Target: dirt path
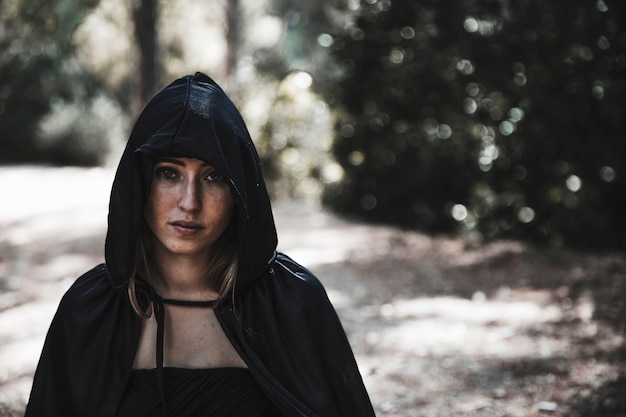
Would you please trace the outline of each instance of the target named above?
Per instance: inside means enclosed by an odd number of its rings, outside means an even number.
[[[344,323],[378,415],[394,417],[469,416],[626,416],[626,354],[624,340],[626,317],[626,258],[615,255],[601,255],[534,249],[515,242],[504,242],[468,248],[461,240],[428,237],[421,234],[343,221],[325,212],[297,204],[282,204],[275,207],[280,249],[315,272],[323,282]],[[112,170],[25,168],[0,168],[0,195],[11,197],[0,208],[0,416],[21,415],[45,333],[61,294],[79,274],[102,260],[102,247]]]

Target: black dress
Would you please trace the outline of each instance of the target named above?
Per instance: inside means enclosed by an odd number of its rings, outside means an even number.
[[[152,302],[157,325],[156,352],[156,368],[132,370],[116,417],[191,417],[195,416],[228,417],[275,417],[280,415],[260,388],[248,369],[237,367],[203,368],[199,369],[189,368],[163,367],[163,344],[165,329],[164,312],[166,304],[194,308],[213,308],[215,301],[195,301],[164,299],[154,292],[153,288],[143,280],[137,280],[137,290]]]
[[[160,391],[160,383],[157,369],[149,369],[133,370],[118,412],[117,417],[143,417],[156,416],[161,417],[165,415],[173,417],[209,416],[216,417],[272,417],[280,415],[252,377],[247,369],[234,367],[226,368],[196,369],[165,367],[163,371],[163,386],[167,403],[167,411],[165,411]]]

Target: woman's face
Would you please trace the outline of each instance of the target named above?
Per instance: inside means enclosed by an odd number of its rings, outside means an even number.
[[[214,243],[223,234],[229,223],[233,211],[234,201],[225,178],[211,166],[200,160],[189,158],[161,158],[154,164],[151,190],[145,212],[145,218],[150,229],[155,237],[155,249],[157,255],[200,256],[204,259],[208,256]]]

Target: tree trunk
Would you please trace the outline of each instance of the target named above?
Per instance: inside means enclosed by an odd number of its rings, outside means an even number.
[[[236,68],[240,38],[240,0],[228,0],[226,7],[226,37],[227,47],[225,69],[225,79],[229,80]]]
[[[158,48],[157,25],[158,15],[157,4],[157,0],[134,0],[132,3],[132,15],[134,26],[135,39],[139,50],[139,108],[142,109],[157,91],[159,79],[159,65]]]

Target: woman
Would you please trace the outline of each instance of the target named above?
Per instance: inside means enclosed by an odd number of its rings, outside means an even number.
[[[374,414],[346,336],[320,282],[307,270],[276,250],[276,231],[258,157],[241,116],[223,91],[207,76],[199,73],[176,80],[153,98],[136,123],[118,168],[111,192],[104,263],[80,277],[64,296],[49,331],[35,376],[26,416],[193,416],[373,416]]]

